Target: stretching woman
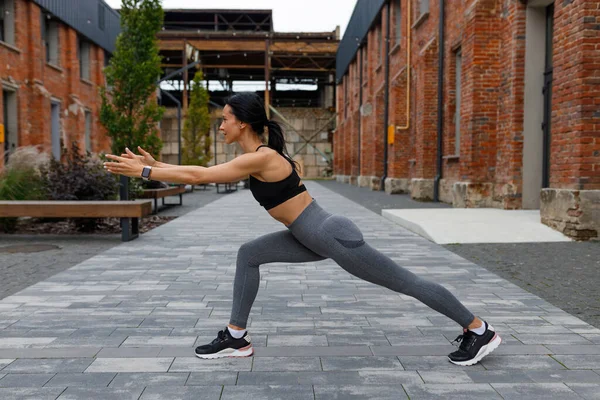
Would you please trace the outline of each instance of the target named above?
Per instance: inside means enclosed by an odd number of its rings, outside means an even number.
[[[398,265],[392,260],[365,242],[359,229],[349,218],[328,213],[308,194],[297,173],[295,163],[286,151],[284,138],[280,126],[267,118],[261,97],[253,93],[239,93],[230,98],[223,110],[223,121],[220,127],[227,144],[238,142],[245,153],[229,162],[207,168],[196,166],[177,166],[157,162],[150,154],[138,147],[141,155],[135,155],[128,148],[123,156],[107,155],[114,162],[105,162],[105,168],[111,173],[177,183],[201,184],[237,181],[249,175],[251,193],[274,219],[284,224],[287,229],[265,235],[244,244],[239,248],[233,292],[233,306],[229,324],[211,343],[195,348],[196,355],[201,358],[242,357],[254,354],[250,337],[246,330],[248,317],[259,287],[259,266],[275,262],[297,263],[318,261],[330,258],[351,274],[365,280],[415,298],[459,324],[463,329],[463,334],[456,337],[461,347],[447,357],[457,365],[473,365],[500,345],[501,340],[492,327],[472,314],[443,286],[423,279]],[[268,145],[262,144],[266,127],[268,131]]]

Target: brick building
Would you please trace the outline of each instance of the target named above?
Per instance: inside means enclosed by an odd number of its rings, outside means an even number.
[[[337,54],[337,129],[334,135],[334,172],[339,180],[392,193],[410,193],[414,199],[443,201],[458,207],[494,207],[508,209],[540,209],[542,221],[572,237],[582,239],[600,239],[600,0],[548,0],[359,0]]]
[[[61,139],[66,146],[77,140],[81,147],[95,152],[110,149],[109,138],[105,135],[99,122],[99,111],[100,107],[99,86],[105,85],[103,69],[114,48],[120,25],[118,14],[101,0],[69,0],[57,2],[50,0],[0,0],[0,85],[2,92],[0,99],[0,144],[5,151],[5,157],[0,157],[0,169],[13,151],[19,146],[40,145],[43,150],[59,155]]]

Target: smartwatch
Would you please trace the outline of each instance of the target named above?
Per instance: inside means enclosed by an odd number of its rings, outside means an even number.
[[[142,171],[141,176],[144,179],[142,180],[148,181],[150,178],[152,167],[150,166],[144,166]]]

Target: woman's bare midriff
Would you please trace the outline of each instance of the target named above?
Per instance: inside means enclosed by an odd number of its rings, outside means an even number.
[[[311,196],[306,192],[302,192],[302,193],[267,211],[273,218],[287,226],[291,224],[313,200]]]

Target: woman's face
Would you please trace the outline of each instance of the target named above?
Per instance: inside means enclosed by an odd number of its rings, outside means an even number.
[[[219,128],[219,130],[224,134],[226,144],[230,144],[238,140],[241,132],[240,125],[241,123],[235,116],[231,111],[231,107],[229,105],[225,105],[223,112],[223,120]]]

